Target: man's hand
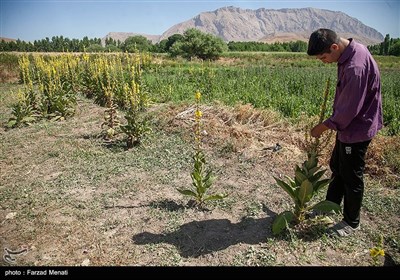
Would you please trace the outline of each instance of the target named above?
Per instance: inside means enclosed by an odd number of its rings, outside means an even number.
[[[322,123],[321,123],[317,125],[313,128],[312,128],[311,132],[311,136],[314,137],[319,138],[323,132],[329,129],[327,126]]]

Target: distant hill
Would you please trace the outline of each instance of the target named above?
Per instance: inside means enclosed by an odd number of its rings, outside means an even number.
[[[8,42],[12,42],[17,40],[9,38],[1,37],[0,38],[0,42],[3,41]]]
[[[161,35],[151,35],[132,33],[111,32],[105,37],[118,38],[123,42],[128,36],[143,35],[154,43],[163,40],[176,33],[183,34],[186,29],[195,28],[203,32],[213,34],[221,38],[226,42],[237,41],[284,42],[299,40],[307,41],[311,32],[319,28],[329,28],[336,31],[341,36],[347,38],[351,37],[366,45],[376,44],[382,42],[384,38],[382,34],[358,20],[342,12],[312,8],[290,9],[281,9],[277,10],[261,8],[256,10],[244,9],[231,6],[221,8],[211,12],[203,12],[191,19],[173,26],[167,30]]]

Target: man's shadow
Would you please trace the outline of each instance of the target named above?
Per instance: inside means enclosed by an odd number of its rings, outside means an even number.
[[[156,234],[148,232],[144,232],[133,236],[132,239],[135,244],[151,244],[166,243],[174,245],[179,251],[182,257],[196,257],[224,249],[232,245],[240,243],[251,244],[257,244],[261,242],[265,242],[267,238],[272,236],[271,226],[276,213],[270,210],[264,205],[263,208],[268,217],[258,219],[252,218],[244,218],[238,223],[232,223],[227,219],[214,219],[202,221],[195,221],[184,224],[179,229],[174,232],[166,234]]]

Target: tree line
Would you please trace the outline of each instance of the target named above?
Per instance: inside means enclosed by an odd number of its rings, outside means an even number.
[[[37,40],[33,42],[26,42],[19,39],[15,41],[11,41],[7,42],[1,39],[0,46],[0,51],[8,51],[31,52],[82,52],[87,49],[91,46],[96,45],[101,45],[101,38],[96,38],[90,39],[86,36],[82,39],[71,39],[61,36],[53,36],[51,39],[47,37],[45,39]]]
[[[71,39],[61,36],[54,36],[50,39],[47,37],[41,40],[36,40],[32,43],[19,40],[7,42],[3,40],[0,43],[0,51],[41,52],[126,52],[130,53],[141,52],[167,53],[173,56],[180,56],[188,58],[197,57],[201,59],[217,59],[224,51],[253,51],[268,52],[272,51],[277,52],[307,52],[307,43],[299,40],[292,42],[277,43],[249,42],[232,42],[226,43],[219,37],[192,28],[184,32],[184,34],[175,34],[159,42],[154,44],[144,36],[138,35],[129,37],[123,42],[110,38],[106,38],[103,45],[100,38],[89,39],[86,35],[82,40],[78,39]],[[400,56],[400,39],[393,39],[387,34],[383,42],[377,45],[367,46],[373,55],[391,55]]]
[[[373,55],[381,55],[388,56],[386,55],[400,56],[400,38],[390,38],[390,34],[386,34],[384,41],[379,44],[368,46],[368,48]]]
[[[81,52],[85,51],[92,52],[127,52],[131,53],[139,51],[145,51],[157,53],[179,53],[177,46],[171,48],[175,42],[190,41],[196,42],[200,45],[212,45],[221,47],[226,44],[226,49],[230,51],[276,51],[305,52],[307,47],[307,43],[301,41],[281,43],[277,42],[271,44],[259,42],[232,42],[227,43],[217,40],[218,37],[198,31],[188,29],[190,31],[183,34],[175,34],[159,42],[154,44],[144,36],[138,35],[127,38],[124,42],[110,38],[106,38],[103,45],[100,38],[89,39],[87,36],[82,39],[71,39],[61,36],[53,36],[51,39],[47,37],[41,40],[36,40],[32,43],[19,40],[6,42],[3,39],[0,43],[0,51],[40,52]],[[177,44],[182,47],[181,43]]]

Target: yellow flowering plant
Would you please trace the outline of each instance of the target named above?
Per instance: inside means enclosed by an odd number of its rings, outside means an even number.
[[[193,170],[191,174],[192,182],[194,189],[177,189],[180,193],[186,195],[194,197],[197,205],[200,206],[206,201],[211,200],[219,200],[224,198],[228,195],[223,194],[219,194],[207,195],[207,191],[211,186],[213,182],[214,178],[212,175],[212,170],[205,170],[206,161],[205,156],[202,150],[201,145],[201,122],[203,113],[200,109],[200,104],[201,94],[198,90],[195,95],[196,104],[196,108],[194,113],[195,119],[195,153],[193,157],[194,165]]]
[[[125,114],[126,124],[120,127],[122,131],[126,134],[126,138],[127,148],[129,149],[141,144],[142,139],[148,134],[152,131],[149,120],[150,122],[149,115],[145,115],[145,111],[148,104],[148,94],[143,85],[141,85],[140,73],[141,73],[140,67],[136,67],[132,66],[130,71],[131,79],[130,83],[126,83],[123,88],[124,88],[124,94],[129,101],[130,106]]]
[[[383,247],[383,237],[381,234],[378,245],[370,249],[370,255],[373,261],[373,263],[376,267],[377,266],[379,265],[379,261],[380,257],[384,257],[385,255],[385,253]]]
[[[104,122],[100,125],[103,130],[103,136],[104,140],[108,142],[113,140],[115,137],[119,132],[120,124],[119,117],[117,113],[117,108],[118,108],[117,104],[114,104],[113,99],[113,94],[112,89],[109,85],[107,86],[103,86],[104,94],[106,98],[106,108],[104,114]]]
[[[18,97],[18,103],[12,105],[12,112],[13,116],[8,120],[7,127],[11,128],[20,126],[21,125],[27,125],[35,121],[36,119],[36,115],[34,114],[34,110],[32,106],[30,104],[26,97],[26,93],[23,91],[19,90]]]

